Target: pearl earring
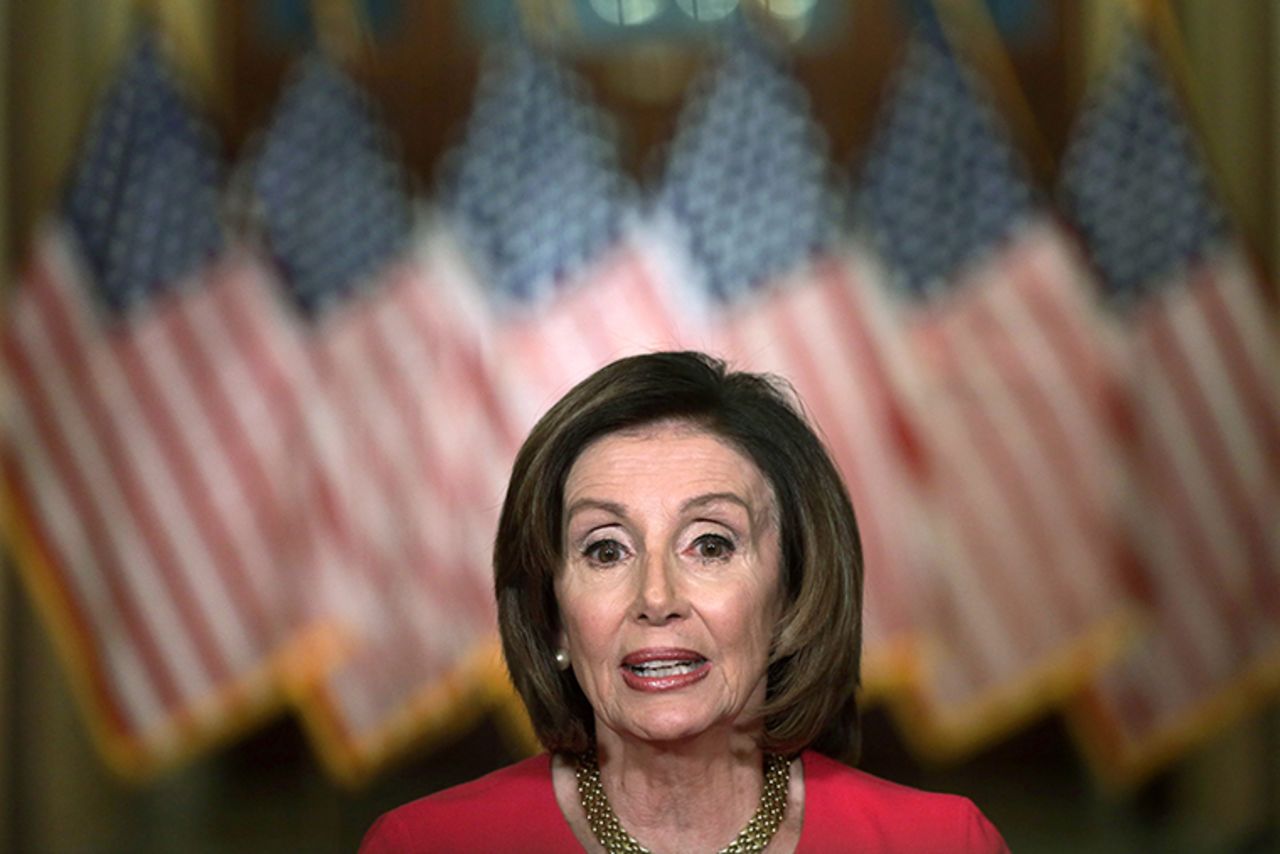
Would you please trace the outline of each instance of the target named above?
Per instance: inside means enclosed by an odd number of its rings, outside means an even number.
[[[568,651],[564,649],[557,649],[554,654],[554,658],[557,668],[562,671],[567,670],[570,664],[570,659]]]

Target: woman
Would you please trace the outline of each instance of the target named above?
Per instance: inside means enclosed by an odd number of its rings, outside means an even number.
[[[501,635],[509,672],[548,753],[391,811],[368,832],[362,851],[560,851],[995,852],[1007,850],[998,833],[967,799],[899,787],[840,764],[856,755],[859,731],[856,702],[861,634],[861,558],[854,513],[840,478],[818,438],[776,385],[760,375],[727,372],[722,363],[696,353],[659,353],[614,361],[574,388],[538,422],[517,457],[498,529],[494,560]]]

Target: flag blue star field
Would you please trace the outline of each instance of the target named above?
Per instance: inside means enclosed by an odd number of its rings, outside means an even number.
[[[302,607],[330,615],[342,627],[346,654],[302,687],[304,713],[328,768],[341,779],[359,781],[393,756],[399,748],[473,714],[488,676],[495,630],[488,552],[497,501],[473,461],[506,453],[499,414],[493,411],[478,343],[462,336],[416,244],[404,174],[366,96],[331,61],[315,56],[304,61],[282,95],[254,166],[254,183],[261,205],[264,234],[304,322],[317,385],[307,413],[307,471],[303,487],[318,598]]]
[[[1086,678],[1097,658],[1115,648],[1129,607],[1113,520],[1117,450],[1109,404],[1113,378],[1083,268],[1031,188],[1005,130],[970,71],[937,32],[922,25],[910,40],[854,192],[858,223],[881,257],[921,385],[915,400],[929,478],[929,497],[940,551],[933,567],[938,589],[932,622],[937,654],[913,694],[898,706],[906,733],[924,753],[947,755],[973,749],[1054,703]]]
[[[160,56],[160,47],[152,36],[143,38],[99,109],[67,191],[65,221],[74,230],[94,283],[93,293],[110,312],[119,313],[163,293],[213,258],[223,248],[223,234],[217,218],[218,189],[222,168],[213,138],[191,113]]]
[[[839,203],[831,188],[825,140],[809,112],[807,92],[788,73],[778,50],[738,17],[724,42],[718,67],[697,83],[685,107],[658,198],[658,206],[674,218],[704,274],[706,288],[720,301],[751,293],[764,283],[794,271],[819,254],[829,252],[840,230]]]
[[[454,156],[445,195],[487,287],[501,300],[544,302],[573,275],[608,251],[620,239],[629,194],[627,183],[618,167],[611,133],[599,111],[587,101],[581,80],[521,39],[491,48],[462,147]]]
[[[688,333],[689,344],[714,350],[739,368],[777,373],[791,382],[825,438],[843,474],[858,514],[865,568],[865,685],[870,693],[886,690],[907,671],[902,661],[913,625],[911,603],[918,601],[917,574],[923,521],[910,464],[910,427],[904,419],[893,374],[902,366],[886,304],[859,262],[838,247],[841,220],[824,138],[810,113],[806,92],[790,75],[775,48],[738,21],[722,48],[720,60],[700,81],[682,114],[657,202],[657,215],[682,244],[689,270],[705,289],[698,334]]]
[[[382,266],[407,248],[410,211],[402,171],[393,159],[369,156],[391,145],[386,132],[373,122],[365,96],[326,58],[315,54],[303,60],[277,107],[262,146],[254,178],[255,197],[260,201],[266,240],[284,271],[286,287],[304,313],[318,314],[379,273]]]
[[[288,412],[281,408],[292,388],[291,363],[277,336],[279,306],[247,263],[225,247],[218,211],[221,163],[211,134],[192,112],[155,38],[139,36],[102,97],[75,166],[59,222],[45,230],[6,315],[3,357],[13,396],[5,420],[6,478],[23,524],[16,527],[23,573],[57,636],[109,763],[129,774],[146,774],[238,728],[279,704],[271,662],[291,640],[293,630],[279,606],[281,549],[287,537]]]
[[[1133,543],[1151,578],[1156,612],[1153,629],[1131,654],[1103,673],[1075,709],[1089,754],[1100,772],[1113,780],[1134,781],[1156,770],[1239,712],[1273,694],[1280,679],[1280,436],[1280,349],[1274,317],[1215,197],[1194,136],[1150,42],[1133,32],[1079,118],[1065,157],[1061,185],[1063,205],[1077,225],[1104,281],[1123,339],[1134,439],[1135,490],[1126,514]]]
[[[631,353],[672,347],[675,336],[665,273],[637,221],[635,195],[621,171],[607,122],[572,72],[520,39],[493,47],[489,53],[464,140],[450,158],[444,199],[449,231],[456,235],[461,257],[447,275],[457,286],[477,289],[490,309],[489,339],[492,364],[515,436],[523,437],[539,415],[574,384],[608,361]]]

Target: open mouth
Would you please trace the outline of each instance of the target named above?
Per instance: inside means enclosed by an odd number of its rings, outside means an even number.
[[[625,682],[633,689],[646,692],[659,692],[676,690],[694,684],[709,675],[711,664],[705,657],[691,650],[679,649],[650,649],[637,651],[626,656],[621,663],[620,669]]]
[[[699,657],[692,659],[670,660],[661,660],[648,662],[641,664],[623,664],[626,669],[638,676],[648,678],[660,678],[687,674],[693,672],[706,663],[706,659]]]

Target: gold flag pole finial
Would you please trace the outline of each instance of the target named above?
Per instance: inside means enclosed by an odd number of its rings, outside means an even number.
[[[357,58],[366,50],[369,36],[355,0],[311,0],[310,5],[317,44],[321,51],[339,63],[346,63]]]
[[[565,0],[516,0],[517,21],[522,30],[532,41],[544,44],[554,44],[568,37],[572,37],[581,31],[581,24],[576,10]]]
[[[213,40],[215,13],[209,5],[197,0],[133,0],[132,7],[136,18],[149,25],[160,38],[161,47],[169,61],[194,83],[203,97],[215,101],[219,92],[217,66],[214,59]]]

